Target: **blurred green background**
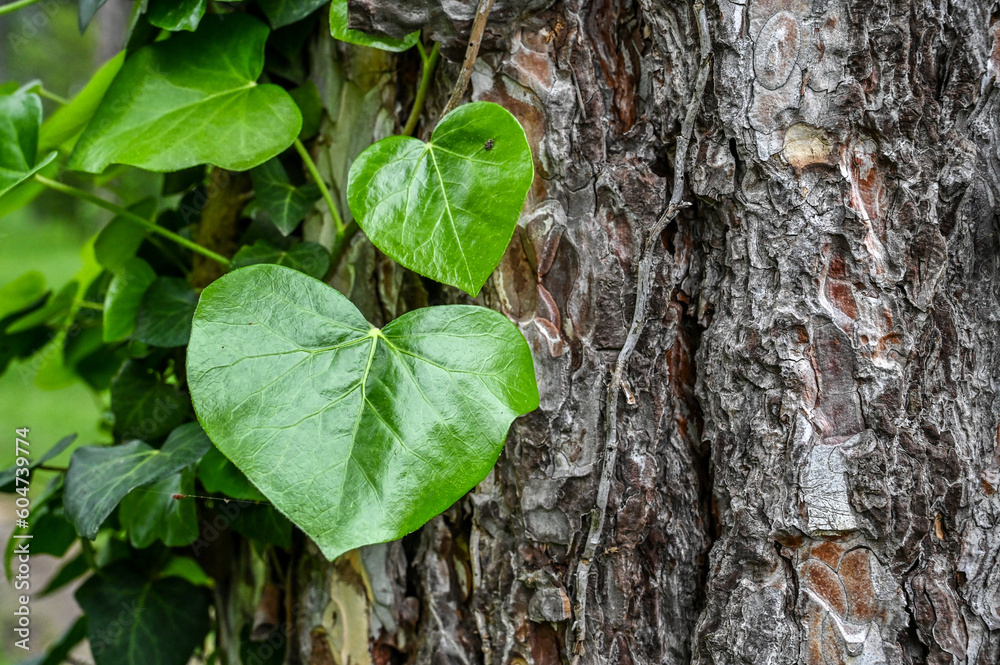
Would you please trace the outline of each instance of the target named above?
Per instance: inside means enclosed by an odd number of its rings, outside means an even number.
[[[79,91],[97,68],[120,48],[131,4],[125,0],[109,0],[83,36],[77,26],[78,3],[74,0],[45,0],[35,5],[0,17],[0,82],[15,81],[21,84],[40,78],[47,90],[69,99]],[[82,244],[108,221],[108,214],[71,199],[47,192],[28,206],[0,218],[0,286],[32,269],[44,273],[49,287],[57,289],[72,278],[82,264],[79,253]],[[29,427],[32,455],[39,455],[65,435],[78,432],[77,445],[111,440],[101,426],[109,395],[96,393],[80,383],[58,391],[44,391],[35,386],[32,369],[26,364],[14,364],[0,380],[0,419],[5,433],[0,451],[0,469],[11,465],[14,459],[14,429]],[[12,608],[15,591],[5,580],[0,585],[0,605],[5,609],[0,621],[4,638],[0,643],[0,665],[38,658],[79,613],[70,591],[43,598],[32,597],[32,652],[27,654],[13,646],[11,617],[7,609]],[[37,591],[62,563],[48,556],[34,556],[31,561],[33,590]],[[6,543],[13,520],[13,498],[5,494],[0,502],[0,542]],[[50,474],[38,474],[31,486],[35,494],[48,482]],[[71,451],[65,452],[51,464],[67,465]],[[45,101],[46,116],[56,108],[56,102]],[[82,662],[93,662],[85,651],[76,654]]]

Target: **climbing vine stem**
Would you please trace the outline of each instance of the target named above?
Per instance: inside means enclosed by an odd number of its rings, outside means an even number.
[[[123,207],[119,206],[91,193],[48,178],[36,173],[35,180],[51,189],[98,206],[139,225],[154,233],[158,234],[194,252],[213,260],[225,267],[229,267],[230,262],[227,258],[192,241],[168,230],[141,216]]]
[[[322,196],[327,205],[335,225],[337,236],[340,237],[345,235],[346,227],[339,213],[338,207],[331,193],[319,171],[317,166],[312,157],[300,139],[296,138],[294,144],[296,150],[302,159],[305,166],[320,190]]]
[[[439,44],[435,43],[429,55],[419,41],[417,45],[422,61],[422,73],[421,80],[412,110],[405,126],[402,131],[402,135],[409,136],[413,134],[422,111],[436,65],[439,58]]]
[[[625,379],[630,359],[646,322],[646,310],[655,277],[654,271],[659,258],[656,240],[668,222],[691,203],[682,202],[686,158],[695,122],[707,82],[711,63],[710,42],[704,5],[700,0],[693,5],[698,23],[700,47],[700,64],[692,97],[686,111],[676,145],[673,186],[669,203],[652,228],[644,244],[638,270],[635,307],[628,335],[618,356],[607,391],[605,420],[606,432],[605,444],[602,452],[603,464],[595,507],[591,512],[589,528],[577,569],[576,580],[576,603],[574,609],[576,640],[574,651],[576,661],[583,652],[587,635],[586,610],[590,569],[603,533],[610,489],[618,452],[618,407],[620,390],[628,391]],[[629,402],[634,400],[629,392]]]

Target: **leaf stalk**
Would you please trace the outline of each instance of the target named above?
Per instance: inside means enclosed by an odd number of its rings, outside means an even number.
[[[294,142],[295,148],[301,157],[306,168],[319,188],[322,196],[326,203],[333,219],[338,236],[342,236],[345,231],[345,225],[339,213],[338,208],[329,189],[320,173],[316,164],[300,139],[296,138]]]
[[[412,110],[405,126],[402,131],[402,135],[409,136],[413,134],[422,111],[431,82],[433,73],[439,58],[440,45],[436,41],[428,57],[422,45],[418,42],[418,46],[423,64],[421,80]]]
[[[141,226],[152,232],[160,235],[192,251],[215,261],[226,268],[230,266],[229,259],[171,231],[162,227],[123,207],[110,202],[91,193],[48,178],[36,173],[35,180],[51,189],[98,206]]]

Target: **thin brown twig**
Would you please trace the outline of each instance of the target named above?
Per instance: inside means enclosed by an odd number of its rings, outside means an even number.
[[[465,94],[479,50],[489,15],[493,4],[493,0],[480,0],[475,16],[463,65],[448,102],[442,113],[442,117],[458,106]]]
[[[704,5],[699,1],[694,6],[698,23],[700,47],[700,65],[694,91],[686,112],[676,146],[673,187],[668,205],[651,230],[644,244],[638,270],[635,307],[629,332],[616,361],[607,392],[605,425],[606,433],[602,469],[595,508],[591,512],[590,527],[578,565],[576,578],[576,604],[574,608],[576,640],[574,648],[576,661],[583,653],[587,634],[586,609],[590,569],[603,532],[610,488],[618,453],[618,403],[631,356],[638,342],[646,322],[646,311],[655,278],[654,271],[659,259],[655,243],[665,226],[683,209],[691,205],[682,201],[686,159],[695,122],[707,82],[710,69],[710,39]]]

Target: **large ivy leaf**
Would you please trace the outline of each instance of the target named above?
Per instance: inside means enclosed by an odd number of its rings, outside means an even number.
[[[112,446],[88,446],[77,449],[74,453],[66,476],[64,501],[66,516],[82,536],[93,539],[103,522],[125,496],[139,486],[155,482],[197,462],[212,445],[197,423],[188,423],[174,430],[161,449],[155,449],[140,440]]]
[[[88,641],[96,665],[185,665],[210,628],[208,608],[209,604],[206,591],[179,577],[173,576],[152,580],[125,563],[119,563],[100,571],[78,589],[75,598],[88,619]]]
[[[128,531],[130,543],[137,548],[146,548],[159,539],[169,547],[181,547],[193,543],[198,537],[197,511],[194,502],[172,498],[177,494],[189,495],[194,492],[194,470],[189,468],[180,471],[125,496],[121,501],[119,516],[120,524]]]
[[[57,153],[52,153],[36,164],[39,132],[42,119],[42,105],[38,95],[21,90],[0,94],[0,197],[27,179],[54,159]]]
[[[207,0],[150,0],[146,15],[147,20],[153,25],[167,30],[176,31],[180,30],[195,31],[207,9]]]
[[[258,5],[266,16],[272,28],[276,29],[298,21],[308,16],[328,1],[326,0],[258,0]]]
[[[297,188],[291,184],[283,166],[278,159],[272,159],[250,171],[257,202],[268,215],[283,235],[287,236],[298,226],[320,197],[320,191],[317,185],[309,183]]]
[[[339,40],[358,45],[372,47],[387,51],[398,52],[404,51],[413,47],[419,38],[419,31],[413,32],[400,39],[370,35],[358,30],[349,29],[348,0],[332,0],[330,7],[330,26],[332,36]]]
[[[349,173],[348,198],[352,214],[371,241],[398,263],[432,279],[456,286],[475,296],[498,264],[510,240],[534,175],[531,154],[523,129],[513,115],[495,103],[479,102],[461,106],[447,115],[435,129],[429,144],[413,137],[391,136],[367,148],[355,161]]]
[[[275,506],[314,539],[328,559],[361,545],[392,540],[412,531],[456,501],[488,473],[497,459],[512,419],[538,407],[538,397],[530,351],[519,330],[499,313],[480,307],[448,306],[420,309],[396,319],[380,331],[370,325],[346,297],[321,282],[289,268],[260,265],[231,272],[204,289],[195,317],[188,352],[188,383],[198,417],[215,444]]]
[[[246,170],[269,159],[291,145],[301,127],[302,117],[293,99],[279,86],[255,83],[263,68],[265,43],[269,30],[263,23],[245,14],[230,14],[223,17],[206,17],[195,33],[178,33],[168,39],[141,48],[125,62],[78,142],[69,161],[69,168],[97,173],[112,163],[128,164],[154,171],[174,171],[207,162],[230,170]]]

